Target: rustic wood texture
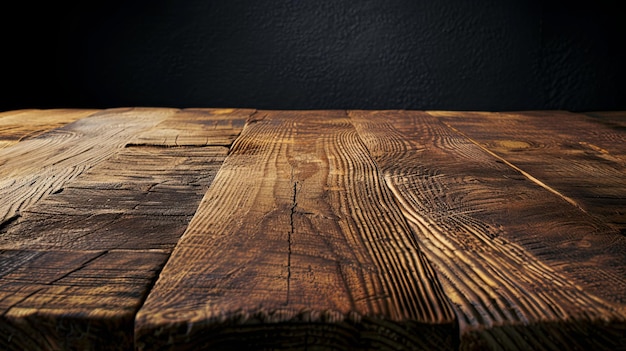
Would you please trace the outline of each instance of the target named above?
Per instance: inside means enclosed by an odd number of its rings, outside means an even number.
[[[92,133],[101,132],[106,140],[85,132],[66,150],[86,150],[81,153],[64,151],[64,155],[87,164],[65,179],[52,172],[65,170],[56,162],[25,166],[32,150],[22,162],[10,161],[25,167],[11,169],[15,178],[39,176],[41,188],[38,202],[6,207],[20,209],[20,213],[0,229],[0,312],[0,348],[7,350],[133,349],[134,317],[175,244],[187,225],[228,151],[222,143],[240,132],[245,121],[252,111],[235,112],[219,110],[185,111],[150,109],[127,115],[130,111],[104,111],[90,119],[80,120],[82,126],[97,124]],[[176,141],[176,133],[188,135],[189,126],[183,123],[178,131],[173,123],[198,115],[207,123],[216,115],[220,119],[229,116],[231,123],[219,130],[197,131],[195,135],[204,141],[204,145],[149,145],[136,143],[137,136],[169,134]],[[15,155],[31,145],[18,145],[6,150],[8,155]],[[42,139],[50,139],[60,134],[60,129],[38,137]],[[92,150],[95,142],[102,143],[96,151],[105,154],[82,155]],[[67,125],[62,130],[76,131],[81,126]],[[149,122],[140,129],[136,127],[144,120]],[[58,184],[45,178],[58,179]],[[45,186],[53,187],[53,191],[45,190]],[[51,153],[48,158],[58,157]]]
[[[626,112],[622,111],[532,111],[499,113],[452,111],[270,111],[241,109],[120,108],[103,110],[87,109],[24,110],[0,112],[0,350],[394,349],[531,350],[626,350]]]
[[[623,133],[626,131],[626,111],[590,111],[583,114],[592,118],[590,121],[597,123],[603,124],[605,126]],[[551,112],[547,111],[545,112],[549,114]]]
[[[148,290],[168,256],[166,252],[152,251],[94,251],[74,250],[70,251],[48,250],[43,251],[19,250],[1,250],[0,255],[0,314],[0,350],[132,350],[134,316]]]
[[[79,120],[30,139],[23,141],[8,148],[0,149],[0,197],[3,201],[0,205],[0,225],[17,217],[20,212],[47,195],[60,190],[66,183],[105,159],[124,146],[139,132],[152,127],[177,110],[171,109],[122,109],[101,112]]]
[[[22,140],[35,137],[49,130],[57,128],[97,112],[99,110],[81,109],[57,109],[51,110],[47,109],[41,110],[31,109],[33,110],[24,110],[8,111],[0,113],[0,149],[13,145]]]
[[[186,121],[191,116],[200,115],[208,123],[215,115],[221,120],[225,114],[221,110],[194,112],[183,110],[173,114],[157,125],[128,140],[126,144],[106,160],[86,171],[67,184],[58,186],[52,194],[35,205],[22,211],[6,229],[1,229],[0,248],[15,249],[120,249],[172,249],[196,210],[198,202],[203,196],[230,149],[219,143],[242,130],[244,122],[253,111],[226,112],[236,127],[220,129],[223,136],[211,129],[205,133],[196,132],[197,136],[211,146],[184,145],[160,147],[150,144],[137,143],[137,139],[145,140],[147,136],[162,135],[164,131],[175,136],[176,129],[171,125],[180,120]],[[189,128],[184,122],[179,131],[184,136]]]
[[[601,218],[626,233],[626,151],[626,136],[623,123],[616,115],[590,117],[580,114],[558,111],[533,111],[513,113],[481,113],[463,114],[439,111],[432,113],[446,124],[462,133],[482,147],[489,150],[535,178],[537,182],[542,184],[573,204],[581,207],[585,211]]]
[[[343,111],[309,112],[270,112],[258,113],[237,141],[193,219],[137,317],[136,332],[138,349],[167,348],[196,350],[239,346],[249,349],[280,348],[285,349],[313,347],[365,349],[451,349],[454,335],[453,314],[432,271],[387,188],[383,186],[376,166]]]
[[[255,110],[243,109],[197,109],[186,109],[176,114],[175,118],[170,118],[160,123],[158,127],[140,134],[137,137],[132,143],[136,145],[172,146],[222,146],[229,147],[237,137],[244,126],[248,118]]]
[[[626,303],[624,291],[626,284],[626,240],[617,230],[589,215],[531,180],[437,119],[423,112],[368,111],[354,111],[350,114],[359,133],[381,169],[387,186],[392,190],[419,241],[420,246],[434,266],[459,318],[462,349],[614,349],[624,344],[623,334],[626,329]]]

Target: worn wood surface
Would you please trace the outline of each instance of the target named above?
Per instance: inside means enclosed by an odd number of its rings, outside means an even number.
[[[172,249],[182,234],[228,151],[227,140],[240,132],[250,111],[150,109],[104,111],[2,150],[2,180],[7,185],[2,188],[4,222],[0,230],[0,310],[3,314],[0,323],[0,348],[20,350],[77,349],[133,349],[134,317]],[[204,132],[196,130],[194,136],[203,140],[203,144],[154,145],[142,141],[152,136],[166,134],[176,141],[176,132],[186,137],[191,124],[183,122],[178,130],[175,122],[201,116],[204,123],[222,119],[229,115],[229,127]]]
[[[612,121],[616,115],[590,117],[585,115],[559,111],[545,112],[495,113],[483,113],[463,114],[440,111],[432,113],[448,126],[456,130],[483,148],[509,163],[509,167],[516,167],[534,177],[534,181],[586,212],[599,217],[626,233],[626,212],[623,205],[626,197],[626,138],[624,122]]]
[[[562,111],[533,111],[498,113],[449,111],[275,111],[239,109],[124,108],[104,110],[70,109],[9,111],[0,113],[0,350],[305,349],[626,350],[626,113],[620,110],[573,113]]]
[[[405,349],[452,349],[453,315],[430,266],[425,260],[388,188],[384,187],[377,168],[344,112],[270,112],[257,113],[255,120],[239,138],[163,271],[137,318],[136,331],[138,349],[170,346],[191,349],[237,345],[242,348],[274,347],[287,349],[310,346]]]
[[[33,109],[31,110],[24,110],[8,111],[0,113],[0,149],[7,147],[26,139],[32,138],[49,130],[57,128],[69,123],[90,115],[99,110],[77,109],[69,109],[41,110]]]
[[[552,347],[558,349],[614,348],[624,341],[620,337],[624,331],[626,271],[626,239],[618,231],[548,190],[525,172],[511,166],[475,144],[465,136],[446,126],[445,119],[438,119],[423,112],[369,112],[355,111],[350,113],[360,134],[379,165],[387,185],[393,192],[428,258],[438,272],[447,295],[455,307],[461,329],[462,348],[531,349]],[[489,130],[494,124],[486,124],[483,129]],[[537,163],[546,162],[538,158]]]

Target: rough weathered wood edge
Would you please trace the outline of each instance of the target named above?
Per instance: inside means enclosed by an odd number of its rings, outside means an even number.
[[[134,325],[136,313],[143,303],[166,260],[162,259],[154,268],[154,279],[141,282],[144,292],[137,290],[121,291],[121,298],[126,299],[132,298],[134,304],[131,309],[117,311],[100,308],[87,314],[79,309],[68,311],[47,307],[45,303],[38,308],[29,305],[27,300],[44,301],[46,297],[37,295],[50,289],[49,298],[54,298],[54,290],[62,293],[64,289],[80,289],[80,285],[72,287],[84,278],[84,284],[92,284],[99,279],[82,273],[85,268],[89,269],[88,263],[49,281],[45,280],[37,284],[28,282],[28,278],[19,278],[15,282],[0,277],[0,285],[11,284],[16,288],[27,290],[23,296],[0,317],[0,323],[9,337],[2,339],[1,348],[9,350],[14,349],[72,349],[76,348],[100,350],[132,350],[134,346]],[[97,251],[94,260],[112,253],[124,253],[132,257],[143,254],[169,257],[170,251],[156,250],[141,250],[124,249]],[[121,277],[106,277],[112,287],[122,288],[125,281],[129,279],[128,284],[140,286],[132,282],[133,277]],[[21,328],[28,328],[45,329],[50,331],[43,339],[32,332],[30,336],[20,332]],[[10,218],[1,225],[6,229],[21,217],[17,215]],[[130,111],[135,109],[121,109],[100,110],[94,114]],[[62,193],[65,185],[61,183],[61,188],[51,194]],[[79,251],[67,251],[68,258]],[[116,152],[124,152],[128,149],[118,148]],[[109,287],[105,284],[101,288],[105,290]],[[209,145],[208,149],[217,148]],[[67,184],[72,184],[72,178]],[[39,252],[35,249],[30,252]],[[83,287],[89,291],[88,286]],[[220,144],[220,149],[225,147]],[[128,147],[128,143],[122,146]],[[130,271],[134,268],[129,266]]]

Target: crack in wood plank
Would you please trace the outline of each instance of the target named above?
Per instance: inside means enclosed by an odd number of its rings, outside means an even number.
[[[62,188],[65,183],[70,181],[88,169],[112,155],[139,131],[151,127],[176,110],[170,109],[150,109],[146,110],[134,109],[129,111],[106,110],[75,121],[60,128],[0,150],[0,164],[4,165],[0,172],[0,197],[4,200],[0,207],[0,221],[4,221],[19,211],[27,208],[46,196]]]
[[[287,294],[285,305],[289,305],[290,293],[291,289],[291,269],[292,247],[292,237],[295,231],[294,220],[294,216],[296,212],[297,204],[298,182],[293,180],[293,169],[292,167],[291,176],[291,181],[293,184],[293,191],[292,202],[290,212],[290,228],[287,240],[288,244],[287,275],[287,287],[286,296]]]
[[[227,109],[116,109],[98,113],[49,111],[68,115],[16,129],[10,113],[0,116],[0,199],[0,263],[0,349],[86,349],[95,337],[100,345],[144,349],[167,347],[315,348],[376,349],[434,348],[441,349],[559,349],[563,347],[611,349],[626,343],[626,246],[619,211],[626,151],[620,117],[592,114],[603,134],[585,130],[590,118],[563,112],[554,115],[572,122],[581,137],[535,117],[536,112],[506,114],[514,123],[531,122],[529,138],[498,138],[480,129],[481,118],[497,115],[478,112],[358,111],[266,111]],[[603,189],[585,189],[554,178],[561,168],[574,180],[577,174],[608,178]],[[546,171],[534,168],[543,151],[554,164]],[[556,142],[531,139],[545,134],[541,129],[554,130]],[[577,158],[566,168],[555,150]],[[182,228],[165,247],[160,232],[172,233]],[[15,135],[2,139],[3,121]],[[197,195],[204,196],[199,207],[188,205]],[[121,116],[140,116],[136,122]]]
[[[291,345],[321,346],[342,345],[359,349],[377,348],[386,349],[432,347],[453,348],[454,317],[432,271],[409,232],[407,224],[398,210],[377,169],[343,111],[327,112],[263,111],[263,118],[246,125],[184,234],[137,317],[136,340],[139,349],[168,344],[172,347],[210,347],[232,346],[287,348]],[[288,305],[284,298],[288,290]]]
[[[157,109],[113,110],[113,116],[104,112],[90,118],[22,142],[0,151],[0,159],[5,165],[20,165],[23,173],[38,172],[50,178],[50,194],[39,195],[37,189],[38,179],[26,176],[21,179],[7,177],[7,168],[0,169],[0,192],[18,190],[21,184],[30,189],[24,196],[33,198],[32,204],[25,206],[19,203],[13,206],[21,210],[20,217],[4,225],[0,241],[0,350],[69,349],[133,349],[133,319],[151,289],[173,246],[195,212],[199,202],[228,151],[228,147],[181,145],[198,138],[218,144],[240,133],[238,127],[248,115],[231,115],[209,126],[210,132],[200,128],[188,134],[189,125],[184,124],[181,132],[187,137],[176,139],[177,147],[123,147],[140,135],[146,137],[163,134],[160,128],[167,127],[167,135],[176,135],[176,123],[157,123],[165,118],[197,121],[197,116],[210,118],[213,113]],[[41,157],[46,152],[55,152],[43,162],[43,171],[28,162],[30,157]],[[52,172],[64,168],[69,169],[76,176],[68,177]],[[49,148],[41,150],[31,147],[33,143],[47,141]],[[94,158],[88,155],[106,150],[106,157]],[[12,152],[15,157],[2,159],[2,155]],[[84,162],[83,166],[75,168],[74,162]]]

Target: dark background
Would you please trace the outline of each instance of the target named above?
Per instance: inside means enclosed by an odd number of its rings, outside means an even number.
[[[180,107],[245,107],[269,109],[316,109],[325,108],[495,110],[563,109],[575,111],[596,110],[626,110],[626,17],[616,1],[599,0],[586,2],[499,0],[290,0],[194,0],[182,1],[144,0],[99,0],[74,3],[53,2],[35,3],[26,1],[2,6],[2,71],[3,90],[0,109],[71,107],[103,108],[127,106]]]

